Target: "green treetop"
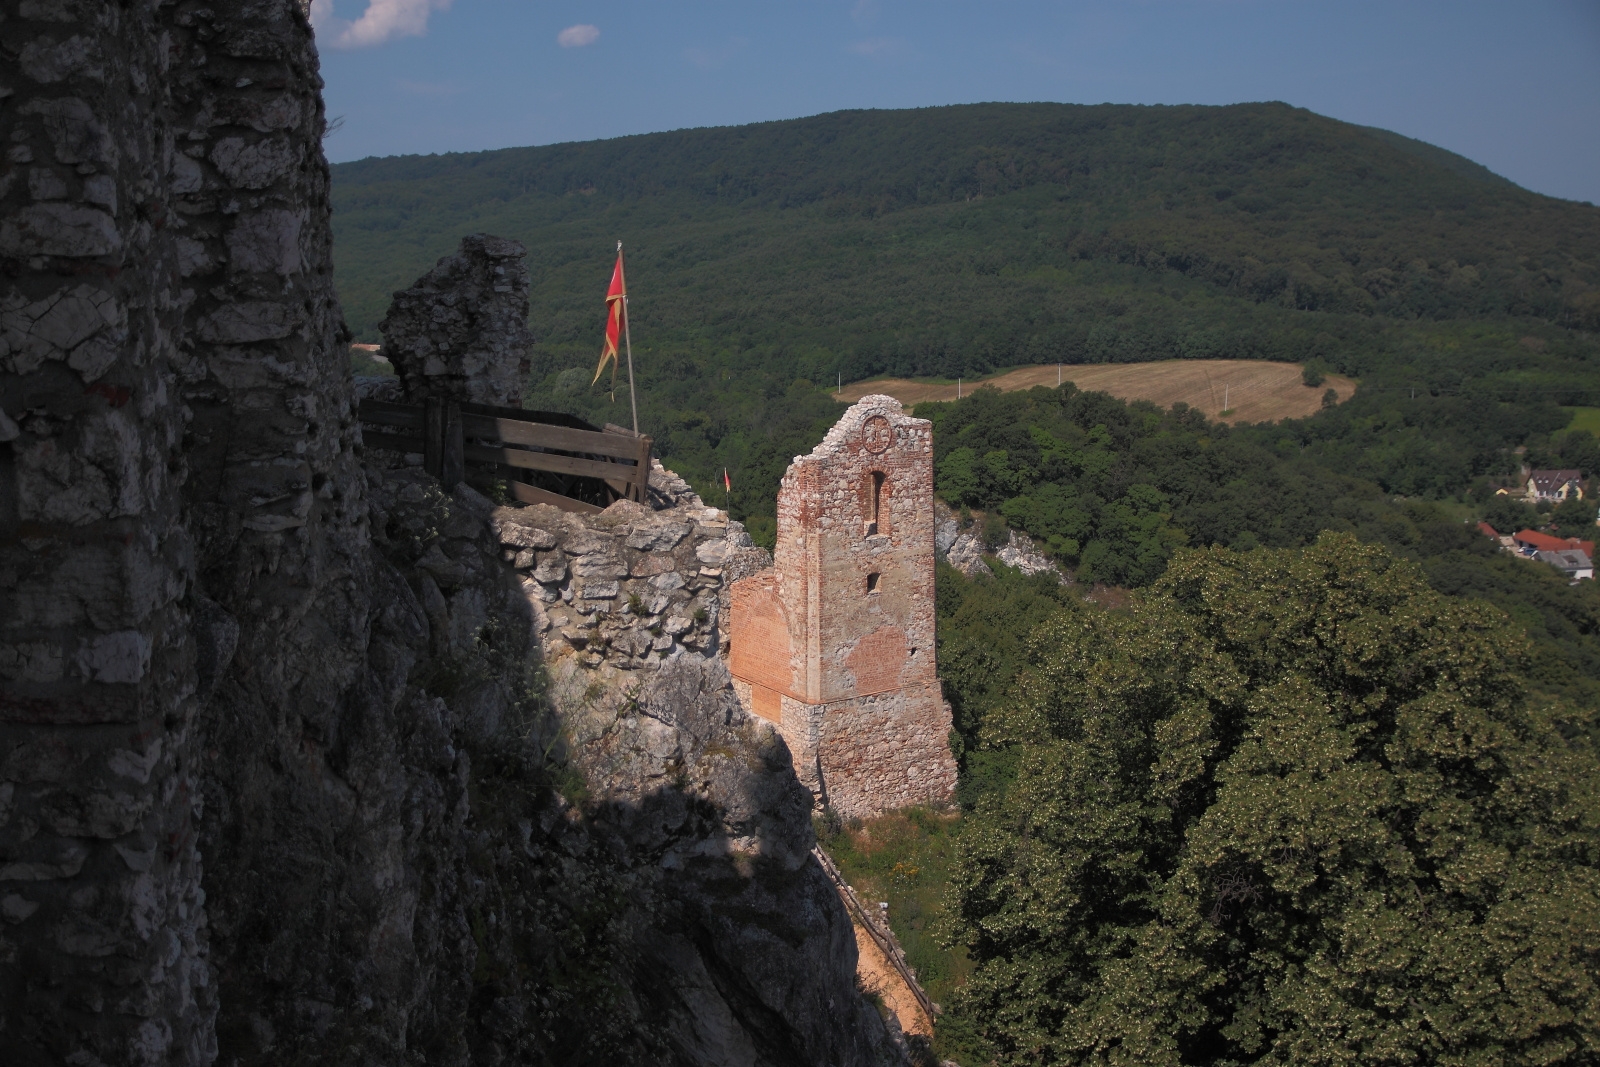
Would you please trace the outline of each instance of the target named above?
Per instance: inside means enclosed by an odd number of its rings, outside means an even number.
[[[1528,701],[1519,672],[1527,646],[1492,606],[1433,593],[1415,566],[1345,535],[1327,534],[1307,550],[1185,550],[1127,612],[1066,611],[1037,629],[1012,699],[985,717],[984,744],[1016,754],[1016,780],[1002,793],[981,799],[962,841],[950,898],[950,934],[975,960],[976,973],[941,1025],[959,1043],[1000,1064],[1579,1064],[1600,1055],[1600,914],[1595,761],[1586,741],[1567,741],[1555,714]]]

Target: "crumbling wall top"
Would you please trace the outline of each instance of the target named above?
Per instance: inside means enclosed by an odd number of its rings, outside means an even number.
[[[900,401],[891,396],[880,394],[868,394],[847,409],[844,414],[809,455],[795,457],[796,463],[852,452],[857,441],[862,441],[869,452],[882,451],[896,442],[874,432],[873,419],[884,420],[889,426],[922,429],[932,428],[929,422],[906,414]]]
[[[527,350],[536,340],[526,325],[529,307],[529,281],[524,259],[527,249],[518,241],[483,234],[464,236],[456,253],[443,257],[408,289],[398,291],[380,329],[384,338],[384,355],[393,363],[409,402],[438,397],[502,407],[519,407],[529,366]]]

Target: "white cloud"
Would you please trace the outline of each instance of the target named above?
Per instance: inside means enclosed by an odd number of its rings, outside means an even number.
[[[557,40],[561,47],[566,48],[584,47],[593,43],[600,37],[600,31],[596,26],[588,24],[577,24],[562,30],[557,36]]]
[[[435,10],[447,10],[453,0],[367,0],[367,6],[361,16],[353,21],[337,17],[334,12],[334,0],[312,0],[311,17],[320,40],[336,48],[351,49],[376,46],[400,37],[425,35],[430,13]]]

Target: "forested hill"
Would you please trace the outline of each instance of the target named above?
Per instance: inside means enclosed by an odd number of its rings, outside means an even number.
[[[1413,429],[1430,448],[1459,450],[1419,405],[1460,400],[1507,406],[1502,447],[1550,421],[1554,404],[1600,404],[1600,208],[1536,195],[1440,148],[1278,104],[1167,107],[991,104],[898,111],[842,112],[789,121],[471,154],[365,160],[334,167],[336,282],[356,337],[373,342],[392,291],[408,285],[471,231],[497,232],[528,244],[536,346],[530,400],[602,421],[626,421],[602,387],[589,388],[615,239],[626,241],[642,423],[668,462],[705,489],[729,467],[745,508],[765,513],[789,457],[812,446],[837,412],[818,385],[880,374],[970,376],[1011,365],[1221,357],[1319,360],[1362,381],[1346,417]]]
[[[635,248],[640,325],[648,307],[681,302],[684,275],[717,259],[742,269],[709,271],[719,288],[693,288],[713,320],[778,296],[782,311],[796,308],[773,282],[802,270],[808,305],[865,321],[854,279],[882,274],[880,261],[978,276],[1026,274],[1087,260],[1136,264],[1208,282],[1229,294],[1295,308],[1426,316],[1524,314],[1570,321],[1600,320],[1600,210],[1527,192],[1458,155],[1384,131],[1350,125],[1281,104],[1164,107],[988,104],[903,111],[840,112],[796,120],[481,153],[365,160],[335,167],[341,289],[355,329],[369,336],[390,290],[408,282],[468,228],[492,228],[539,243],[578,244],[535,256],[565,284],[542,293],[556,310],[588,290],[564,264],[604,260],[603,236],[620,235]],[[986,329],[937,308],[947,283],[914,288],[895,285],[896,309],[870,318],[878,330],[915,332],[934,321],[1015,343],[1017,329]],[[698,223],[724,217],[732,227],[697,239],[678,227],[686,212]],[[815,313],[799,317],[817,341],[832,348],[827,322]],[[768,232],[766,225],[799,211],[810,218],[784,220],[815,233]],[[1048,324],[1031,315],[1024,337]],[[928,207],[884,226],[869,223]]]

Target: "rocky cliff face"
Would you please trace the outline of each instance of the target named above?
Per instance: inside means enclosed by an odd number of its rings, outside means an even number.
[[[314,46],[297,2],[14,0],[0,4],[0,120],[8,155],[0,180],[0,874],[0,1058],[9,1063],[868,1063],[895,1055],[876,1016],[854,991],[849,921],[806,856],[809,814],[781,741],[737,711],[715,655],[719,594],[709,557],[731,530],[659,472],[661,512],[619,510],[582,524],[558,515],[503,512],[467,486],[450,494],[398,457],[363,456],[331,279],[326,171]],[[606,556],[623,574],[579,573]]]

